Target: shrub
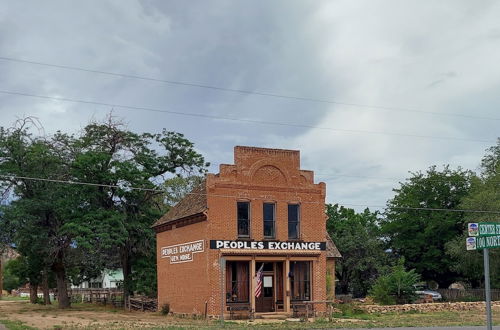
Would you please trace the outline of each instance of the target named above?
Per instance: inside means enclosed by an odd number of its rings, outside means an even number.
[[[170,311],[170,305],[168,303],[161,305],[160,311],[162,315],[168,315]]]
[[[407,271],[404,266],[404,260],[402,257],[395,266],[390,269],[389,273],[379,277],[374,284],[371,291],[374,300],[378,303],[387,305],[399,303],[397,304],[409,303],[415,301],[417,297],[415,293],[414,285],[420,280],[420,275],[413,270]]]

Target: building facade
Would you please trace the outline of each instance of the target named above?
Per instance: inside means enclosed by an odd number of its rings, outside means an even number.
[[[169,303],[171,312],[178,313],[218,315],[228,312],[231,306],[246,306],[256,313],[275,312],[291,313],[293,303],[307,301],[322,301],[333,298],[333,292],[327,293],[327,280],[331,281],[328,287],[334,289],[334,258],[341,256],[326,232],[325,198],[326,188],[324,183],[315,184],[313,171],[300,169],[300,151],[246,147],[234,147],[234,165],[220,165],[220,173],[208,175],[203,183],[154,224],[157,240],[158,306]],[[326,307],[318,303],[316,310],[321,311]]]

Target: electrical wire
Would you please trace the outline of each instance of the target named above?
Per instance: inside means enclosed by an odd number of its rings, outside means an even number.
[[[346,133],[381,135],[385,135],[405,137],[446,140],[462,141],[482,143],[495,143],[496,141],[489,140],[471,139],[452,137],[448,137],[421,135],[399,133],[395,132],[387,132],[362,130],[344,129],[301,124],[287,123],[272,121],[266,121],[249,119],[245,119],[232,117],[185,112],[146,107],[134,106],[77,99],[61,97],[57,97],[19,92],[0,90],[2,94],[36,98],[57,101],[86,104],[97,105],[130,110],[140,110],[161,113],[166,113],[175,115],[195,117],[218,120],[224,120],[256,124],[304,128],[324,130]]]
[[[76,66],[62,65],[43,62],[22,59],[3,56],[0,56],[0,60],[21,63],[50,67],[61,69],[85,72],[131,79],[157,82],[174,85],[207,89],[219,91],[261,96],[302,101],[340,105],[358,108],[363,108],[375,110],[382,110],[406,112],[419,113],[440,116],[445,116],[485,120],[500,120],[500,118],[477,116],[466,114],[443,113],[400,107],[394,107],[356,103],[335,101],[335,100],[287,95],[269,92],[229,88],[198,83],[162,79],[151,77],[121,73],[85,68]]]
[[[0,177],[12,180],[27,180],[49,182],[56,183],[69,184],[94,186],[113,188],[127,189],[141,191],[155,192],[166,193],[166,190],[148,188],[134,187],[125,187],[117,185],[101,184],[68,180],[64,180],[41,178],[23,176],[9,175],[0,175]],[[470,213],[493,214],[500,214],[500,211],[475,210],[469,209],[456,209],[436,208],[414,207],[395,207],[391,206],[390,209],[399,209],[421,211],[431,211],[454,212]],[[268,198],[258,197],[249,197],[230,195],[199,193],[188,192],[187,195],[195,195],[215,197],[230,198],[232,199],[237,198],[243,198],[253,200],[268,200]],[[360,204],[338,203],[337,204],[341,205],[361,207],[386,208],[389,206],[385,205],[370,205]],[[299,201],[300,203],[309,204],[321,204],[318,202]],[[274,200],[272,201],[289,202],[291,200]]]

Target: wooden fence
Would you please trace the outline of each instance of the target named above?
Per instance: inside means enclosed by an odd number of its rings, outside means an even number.
[[[116,289],[103,289],[94,288],[90,289],[70,289],[70,298],[72,302],[93,303],[100,303],[106,305],[110,304],[116,307],[124,307],[123,296],[123,291]]]
[[[438,289],[437,291],[441,294],[444,300],[449,301],[485,301],[485,289],[467,289],[463,290],[457,289]],[[491,297],[492,301],[500,301],[500,289],[491,289]]]

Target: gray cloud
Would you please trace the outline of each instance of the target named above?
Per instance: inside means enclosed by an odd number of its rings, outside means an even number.
[[[465,1],[420,2],[380,1],[193,1],[188,5],[176,2],[126,0],[73,2],[61,1],[25,1],[5,2],[0,5],[0,55],[58,64],[232,88],[337,100],[343,102],[417,109],[438,113],[469,114],[486,117],[499,117],[500,68],[497,64],[500,5],[494,1],[483,2],[481,6]],[[421,170],[433,164],[449,164],[475,169],[488,143],[351,133],[203,119],[120,109],[114,109],[115,114],[123,118],[136,131],[158,131],[164,127],[184,133],[213,164],[232,162],[232,148],[235,144],[301,149],[304,167],[318,172],[317,178],[328,182],[328,201],[355,204],[384,204],[398,180],[376,179],[406,177],[409,171]],[[473,119],[283,99],[194,88],[0,61],[0,89],[71,98],[206,114],[357,130],[398,132],[403,134],[445,136],[469,139],[494,140],[499,135],[498,121]],[[0,125],[9,126],[17,116],[32,115],[39,117],[49,133],[59,129],[77,131],[92,118],[102,118],[111,107],[41,100],[0,94]],[[336,178],[331,173],[352,176]]]

